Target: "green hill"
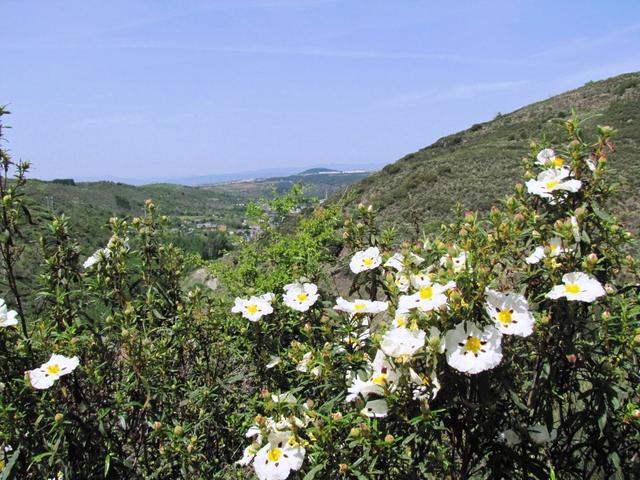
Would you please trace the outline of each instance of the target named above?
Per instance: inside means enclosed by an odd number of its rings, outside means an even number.
[[[640,73],[630,73],[596,82],[590,82],[582,87],[522,108],[511,113],[497,116],[494,120],[473,125],[468,129],[440,139],[430,146],[408,155],[352,186],[350,192],[339,202],[350,208],[360,202],[374,204],[383,223],[396,226],[406,233],[415,230],[416,226],[432,230],[449,219],[457,202],[463,203],[467,208],[484,211],[512,189],[515,182],[522,180],[521,158],[529,153],[527,145],[530,139],[538,139],[545,135],[550,145],[563,138],[563,121],[571,115],[572,107],[585,122],[585,127],[609,124],[617,129],[617,153],[610,161],[609,168],[620,185],[614,208],[631,228],[637,231],[640,221],[637,208],[640,200]]]
[[[171,217],[174,227],[178,229],[184,222],[197,221],[209,222],[233,228],[239,227],[244,213],[244,204],[242,199],[218,189],[205,189],[168,184],[154,184],[142,186],[133,186],[121,183],[104,181],[98,182],[77,183],[54,181],[29,180],[27,184],[27,196],[36,224],[44,223],[55,215],[65,214],[69,218],[71,225],[88,252],[102,245],[110,235],[103,227],[111,216],[130,217],[143,215],[145,200],[152,199],[156,204],[160,212]]]

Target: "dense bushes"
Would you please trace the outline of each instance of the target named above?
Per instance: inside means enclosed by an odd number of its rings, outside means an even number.
[[[456,222],[443,226],[439,235],[413,243],[394,238],[394,229],[378,230],[374,209],[361,205],[339,230],[339,211],[334,207],[316,209],[295,217],[296,193],[274,200],[266,210],[250,206],[262,235],[211,267],[221,286],[217,291],[184,289],[185,259],[181,250],[161,239],[165,220],[148,201],[144,218],[110,220],[111,240],[86,261],[65,218],[55,219],[39,244],[42,254],[38,300],[25,306],[11,272],[21,251],[21,231],[29,226],[21,195],[28,164],[15,165],[3,150],[1,244],[8,308],[0,310],[0,446],[4,447],[3,478],[49,478],[61,473],[68,479],[101,478],[246,478],[254,472],[261,478],[581,478],[631,477],[638,472],[640,433],[639,349],[640,339],[637,262],[626,254],[630,236],[605,209],[610,192],[605,176],[612,131],[603,126],[593,145],[583,139],[577,119],[568,120],[569,143],[555,153],[535,144],[525,167],[527,181],[483,220],[460,208]],[[6,181],[10,171],[18,173],[17,181]]]

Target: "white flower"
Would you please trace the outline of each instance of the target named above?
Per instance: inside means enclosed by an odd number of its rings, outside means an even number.
[[[409,313],[410,312],[397,310],[392,324],[394,328],[405,327],[408,325],[409,321]]]
[[[273,312],[273,308],[269,300],[267,300],[271,294],[267,294],[259,297],[253,295],[248,299],[236,298],[234,307],[231,310],[232,313],[242,313],[242,316],[253,322],[258,321],[263,316]]]
[[[355,274],[365,271],[375,269],[381,264],[382,260],[378,247],[370,247],[363,251],[359,251],[355,253],[350,262],[350,268]]]
[[[266,302],[272,304],[276,297],[274,293],[269,292],[262,295],[259,298]]]
[[[564,160],[553,151],[555,150],[547,148],[540,151],[537,156],[536,164],[546,167],[559,168],[564,166]]]
[[[378,399],[376,400],[372,400],[367,402],[364,407],[361,411],[361,414],[371,418],[382,418],[387,416],[388,410],[388,406],[386,400],[382,399]]]
[[[47,389],[53,385],[55,381],[59,379],[62,376],[72,372],[79,364],[79,360],[78,357],[69,358],[58,354],[52,354],[49,360],[38,368],[27,372],[31,386],[37,389]]]
[[[17,325],[18,322],[17,317],[17,312],[13,310],[8,310],[7,306],[4,300],[0,298],[0,327],[7,327]]]
[[[549,251],[549,257],[558,257],[567,250],[563,246],[562,238],[558,237],[554,237],[545,245],[536,247],[533,253],[529,256],[525,258],[526,263],[531,264],[536,264],[546,257],[545,250],[547,247]]]
[[[432,399],[436,397],[441,387],[434,370],[429,379],[424,375],[420,375],[410,368],[409,373],[411,382],[417,386],[413,391],[413,399],[415,400],[422,401]]]
[[[281,364],[281,358],[278,356],[271,356],[271,357],[269,361],[266,365],[266,369],[271,369],[278,365],[280,362]]]
[[[385,386],[391,389],[395,388],[400,376],[386,358],[382,350],[378,350],[374,359],[368,366],[366,370],[359,375],[354,377],[351,385],[348,389],[347,402],[352,402],[359,396],[367,398],[369,394],[383,395]]]
[[[381,350],[389,357],[397,358],[402,357],[409,358],[414,355],[417,351],[424,347],[426,333],[419,329],[414,331],[404,327],[400,327],[389,330],[385,334],[380,345]]]
[[[297,364],[296,370],[305,373],[308,369],[308,365],[312,358],[312,352],[308,352],[303,355],[303,356],[302,360]]]
[[[283,298],[284,303],[289,307],[300,312],[305,312],[318,300],[318,289],[316,285],[311,283],[293,283],[285,286],[284,288],[285,294]]]
[[[411,284],[410,279],[408,276],[402,273],[397,273],[394,278],[394,282],[398,290],[399,291],[404,293],[408,291]]]
[[[411,284],[414,288],[419,289],[423,287],[431,285],[432,283],[431,276],[432,278],[431,270],[434,268],[430,266],[430,267],[423,271],[417,274],[412,274],[410,277]]]
[[[367,398],[370,394],[383,395],[384,391],[384,382],[387,380],[383,377],[378,378],[378,383],[374,380],[365,380],[355,377],[347,390],[346,402],[352,402],[360,397]]]
[[[286,393],[278,394],[272,394],[271,397],[273,402],[276,403],[295,404],[297,403],[297,399],[293,394],[289,392],[284,392]]]
[[[260,448],[259,443],[254,442],[245,448],[243,452],[243,457],[235,462],[237,464],[243,466],[250,464],[253,459]]]
[[[440,265],[445,268],[450,260],[453,266],[453,270],[455,273],[459,273],[465,268],[467,256],[467,252],[461,251],[457,256],[453,257],[449,254],[445,255],[440,258]]]
[[[256,425],[254,425],[249,428],[245,434],[246,439],[247,438],[255,438],[255,440],[259,443],[263,442],[262,441],[262,437],[260,428]]]
[[[570,301],[594,302],[599,297],[605,295],[605,290],[597,279],[583,272],[574,272],[566,274],[562,277],[563,285],[554,286],[551,291],[545,297],[552,299],[556,299],[563,297]]]
[[[504,443],[509,447],[517,445],[521,443],[521,440],[518,434],[512,429],[508,429],[500,433],[498,437],[498,440]]]
[[[269,434],[268,443],[256,453],[253,465],[255,473],[260,480],[284,480],[289,476],[290,472],[299,470],[302,466],[305,454],[305,450],[296,440],[291,432],[278,432]]]
[[[368,313],[369,314],[376,314],[387,310],[388,306],[388,302],[362,300],[358,299],[350,302],[340,297],[336,301],[336,305],[334,309],[339,311],[343,311],[353,314],[351,315]]]
[[[83,269],[87,269],[91,267],[103,258],[109,258],[111,252],[110,252],[109,248],[103,248],[95,251],[91,256],[87,258],[83,264]]]
[[[547,199],[553,199],[552,192],[561,191],[577,192],[582,187],[582,182],[574,179],[568,179],[571,173],[569,168],[564,167],[562,168],[553,168],[542,171],[538,176],[536,180],[531,179],[525,183],[529,193],[534,194]]]
[[[557,432],[554,428],[550,434],[546,425],[541,424],[537,424],[528,428],[529,435],[532,441],[537,444],[541,444],[550,442],[555,440],[557,436]]]
[[[446,354],[447,362],[451,367],[463,372],[475,374],[493,368],[499,364],[502,358],[501,347],[501,340],[502,334],[493,326],[487,326],[482,330],[472,322],[466,322],[460,322],[454,329],[447,331],[445,338]]]
[[[486,288],[485,290],[487,303],[485,305],[486,310],[489,315],[494,321],[496,326],[501,333],[521,336],[525,337],[530,335],[533,331],[534,319],[529,310],[528,302],[525,297],[519,294],[510,292],[503,293]]]
[[[384,266],[388,268],[392,268],[400,272],[404,271],[405,256],[400,253],[396,253],[385,262]],[[423,258],[411,252],[410,251],[409,255],[409,262],[414,265],[418,265],[425,261]]]
[[[421,287],[418,292],[412,295],[406,295],[400,296],[398,310],[403,311],[407,311],[416,308],[425,312],[434,310],[446,304],[447,300],[445,293],[448,290],[455,287],[455,282],[448,282],[447,284],[443,285],[435,283]]]

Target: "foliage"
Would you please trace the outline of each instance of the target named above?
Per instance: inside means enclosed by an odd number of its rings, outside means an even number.
[[[3,478],[41,479],[62,473],[66,479],[101,478],[247,478],[252,469],[235,463],[244,456],[248,463],[268,450],[274,463],[285,450],[303,455],[302,465],[292,467],[289,478],[386,478],[632,478],[639,470],[640,418],[638,263],[625,253],[631,237],[606,207],[612,192],[606,172],[614,146],[610,127],[600,127],[595,142],[583,138],[583,125],[574,117],[564,121],[568,143],[557,150],[580,189],[552,194],[550,199],[530,194],[523,184],[484,217],[459,207],[456,220],[441,227],[439,234],[404,243],[396,230],[379,225],[375,209],[361,204],[343,224],[338,206],[305,206],[298,188],[265,204],[251,204],[257,237],[209,267],[221,286],[214,292],[204,288],[184,289],[186,269],[204,262],[167,241],[171,220],[159,213],[155,203],[146,200],[142,217],[109,219],[110,238],[87,260],[68,217],[56,215],[38,242],[42,262],[30,266],[38,273],[37,297],[20,308],[23,291],[9,278],[30,227],[25,193],[27,164],[15,164],[2,149],[1,253],[9,308],[19,309],[20,325],[0,327],[0,440]],[[497,323],[487,305],[487,288],[525,296],[533,321],[532,335],[502,335],[500,363],[474,374],[462,373],[449,356],[460,344],[448,342],[446,353],[440,347],[456,325],[472,323],[487,330]],[[548,296],[569,272],[582,272],[605,288],[596,301],[582,302]],[[79,360],[79,366],[46,388],[37,388],[31,373],[54,353]],[[404,328],[409,335],[430,334],[412,353],[388,354],[389,332]],[[321,287],[309,310],[294,310],[283,292],[313,283]],[[428,298],[434,286],[442,284],[444,303],[434,309],[401,308],[410,292]],[[347,261],[356,276],[350,277],[351,314],[335,308]],[[231,311],[235,296],[236,306],[259,301],[269,313],[252,322]],[[545,168],[534,161],[547,142],[533,144],[523,167],[530,182]],[[286,432],[288,446],[269,446],[270,432]],[[371,389],[346,398],[358,379]],[[538,263],[527,260],[544,244]],[[480,354],[481,343],[461,344]],[[359,301],[373,312],[363,316]],[[401,257],[391,256],[397,243]]]

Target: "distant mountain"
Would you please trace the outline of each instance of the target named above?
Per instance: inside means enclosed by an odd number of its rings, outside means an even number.
[[[335,164],[329,163],[321,166],[311,165],[304,172],[300,172],[300,168],[306,168],[306,166],[278,167],[254,170],[241,170],[236,172],[201,175],[185,177],[163,177],[133,178],[113,176],[99,177],[94,176],[88,177],[78,177],[73,180],[79,182],[89,182],[108,181],[138,186],[152,184],[161,183],[190,186],[212,185],[217,183],[271,178],[276,177],[282,177],[299,174],[320,173],[324,171],[368,171],[377,170],[385,165],[376,163],[344,164]]]
[[[614,138],[617,148],[608,165],[614,180],[619,183],[619,192],[614,201],[614,209],[628,226],[637,231],[640,226],[640,107],[640,73],[636,72],[588,83],[582,87],[522,108],[511,113],[497,116],[494,120],[473,125],[468,129],[440,139],[428,147],[407,155],[354,185],[337,201],[347,207],[353,207],[360,202],[372,204],[378,211],[383,224],[397,226],[406,233],[415,231],[416,224],[430,231],[450,220],[456,203],[461,202],[468,208],[485,212],[502,197],[511,191],[515,183],[524,179],[520,160],[529,153],[529,141],[545,135],[551,144],[563,144],[566,138],[563,123],[570,115],[573,107],[583,121],[583,131],[593,135],[596,125],[609,125],[617,129],[618,133]]]
[[[372,171],[360,170],[343,171],[320,167],[316,167],[293,175],[264,178],[247,179],[213,184],[212,187],[224,190],[230,194],[254,198],[271,196],[275,193],[281,194],[287,191],[295,184],[302,184],[306,195],[321,198],[325,198],[344,191],[350,185],[372,174]]]
[[[317,168],[313,168],[305,170],[299,173],[299,175],[311,175],[315,174],[332,173],[339,173],[339,171],[337,170],[327,168],[319,167]]]

